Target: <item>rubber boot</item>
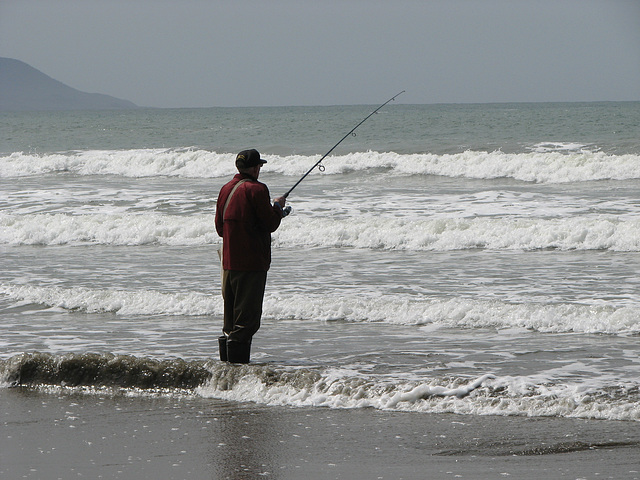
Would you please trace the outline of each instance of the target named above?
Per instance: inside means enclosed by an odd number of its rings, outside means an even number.
[[[227,349],[227,339],[226,335],[221,335],[223,336],[218,337],[220,360],[225,362],[228,360]]]
[[[227,344],[227,360],[231,363],[245,364],[249,363],[250,359],[250,355],[251,343],[243,343],[228,341]]]

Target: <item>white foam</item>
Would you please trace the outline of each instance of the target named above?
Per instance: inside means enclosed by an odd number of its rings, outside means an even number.
[[[513,303],[465,298],[442,299],[411,295],[386,295],[343,292],[341,295],[297,294],[290,293],[285,297],[272,293],[266,293],[263,314],[265,318],[321,321],[380,322],[389,324],[425,326],[435,325],[459,328],[495,328],[502,329],[523,328],[533,331],[552,333],[575,332],[579,333],[628,335],[640,333],[640,305],[617,305],[601,301],[593,304],[539,303]],[[16,302],[37,304],[91,313],[108,312],[124,315],[223,315],[221,296],[195,292],[167,293],[150,290],[130,291],[106,289],[48,287],[32,285],[0,284],[0,292]]]
[[[287,218],[273,236],[274,246],[341,247],[394,250],[425,251],[446,251],[466,249],[526,250],[548,249],[569,250],[605,250],[625,252],[640,252],[640,220],[603,215],[545,219],[541,218],[497,217],[454,218],[441,216],[434,218],[390,217],[369,215],[353,218],[300,216]],[[86,214],[79,215],[53,214],[37,214],[17,215],[0,213],[0,245],[56,245],[73,244],[134,245],[155,244],[177,246],[215,245],[221,242],[215,230],[213,215],[165,215],[156,213]]]
[[[484,179],[507,177],[529,182],[548,183],[582,182],[607,179],[620,180],[640,178],[640,155],[612,155],[584,150],[575,151],[575,146],[559,149],[551,149],[541,146],[532,152],[511,154],[498,151],[490,152],[467,151],[455,154],[438,155],[434,154],[399,154],[391,152],[361,152],[327,158],[322,162],[326,168],[323,174],[337,174],[373,169],[388,169],[393,175],[435,175]],[[70,172],[79,175],[117,175],[131,177],[171,176],[193,178],[207,178],[228,176],[235,173],[233,154],[191,149],[139,149],[119,151],[85,151],[37,155],[18,152],[1,158],[0,176],[5,178]],[[297,176],[305,172],[319,159],[320,155],[304,156],[297,155],[287,156],[265,155],[269,163],[269,172]],[[319,174],[317,169],[310,174]]]
[[[214,228],[213,215],[171,216],[152,213],[138,214],[86,214],[80,215],[46,214],[13,215],[0,213],[0,244],[17,245],[52,245],[75,244],[132,245],[158,244],[169,245],[200,245],[215,244],[221,242]]]
[[[359,322],[379,322],[404,325],[436,325],[459,328],[495,328],[504,329],[519,328],[548,333],[567,333],[636,334],[640,332],[640,306],[634,305],[620,306],[603,302],[591,305],[558,303],[550,304],[526,303],[518,304],[495,300],[491,301],[465,298],[442,299],[414,296],[343,294],[339,296],[321,295],[289,295],[285,297],[269,296],[265,299],[265,315],[278,319],[287,318],[321,320],[326,321],[339,320]]]
[[[579,384],[536,384],[525,378],[496,378],[488,373],[475,379],[463,378],[435,378],[419,381],[386,381],[382,379],[357,375],[347,369],[330,369],[323,371],[300,369],[285,370],[253,365],[240,367],[213,366],[213,376],[210,382],[195,390],[202,396],[242,402],[252,401],[261,404],[303,407],[356,408],[374,408],[382,410],[480,415],[548,416],[615,420],[640,421],[640,403],[622,393],[615,398],[603,394],[603,390]]]
[[[430,155],[410,155],[396,167],[399,172],[414,174],[425,174],[484,179],[508,177],[524,181],[542,183],[557,183],[580,182],[609,179],[620,180],[625,179],[640,178],[640,164],[637,155],[612,156],[601,153],[578,153],[564,154],[555,152],[522,154],[511,154],[499,152],[481,152],[467,151],[459,154],[438,156]]]
[[[555,142],[541,142],[531,147],[531,150],[538,153],[559,152],[586,153],[592,153],[595,151],[592,146],[580,143],[570,142]]]
[[[226,369],[214,369],[214,376],[207,384],[196,389],[201,396],[219,398],[244,402],[249,401],[271,405],[306,406],[340,408],[376,408],[386,410],[402,410],[427,398],[443,398],[447,397],[462,399],[493,377],[490,373],[473,380],[457,378],[446,380],[446,385],[439,384],[443,379],[434,379],[429,383],[404,382],[392,383],[356,375],[348,369],[330,369],[324,372],[304,369],[277,371],[258,366],[249,366],[230,372]],[[264,381],[267,375],[270,381]]]
[[[90,313],[101,313],[105,312],[116,313],[120,315],[203,315],[222,312],[222,301],[220,297],[198,293],[183,293],[171,294],[148,290],[136,291],[129,291],[105,289],[93,289],[81,287],[70,288],[23,285],[0,284],[0,293],[22,303],[30,303]]]
[[[195,178],[206,178],[232,175],[235,171],[233,154],[221,154],[201,150],[183,149],[137,149],[129,150],[98,151],[94,150],[40,155],[17,152],[2,158],[0,177],[15,177],[61,173],[73,173],[79,175],[115,175],[131,177],[173,176]]]
[[[486,249],[533,250],[539,249],[584,250],[640,251],[640,220],[623,221],[617,216],[594,216],[545,219],[541,218],[480,217],[472,218],[431,218],[423,219],[376,217],[360,217],[342,221],[333,217],[314,218],[297,217],[285,223],[275,236],[278,242],[284,245],[297,245],[332,247],[347,247],[423,251],[444,251],[482,248]]]

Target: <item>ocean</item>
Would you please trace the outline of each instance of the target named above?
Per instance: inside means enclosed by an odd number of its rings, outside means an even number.
[[[611,478],[639,478],[640,462],[640,206],[640,102],[458,105],[387,105],[346,138],[288,197],[293,210],[272,237],[273,261],[265,296],[262,327],[254,338],[250,366],[229,365],[216,359],[223,312],[214,217],[217,192],[233,176],[236,152],[256,147],[267,161],[260,174],[274,198],[283,194],[346,133],[378,106],[157,109],[112,111],[0,113],[0,397],[8,402],[0,424],[13,432],[1,450],[37,448],[24,439],[32,405],[62,402],[60,423],[78,421],[72,405],[133,402],[145,411],[160,402],[168,409],[251,412],[252,417],[303,413],[317,421],[331,415],[358,418],[357,427],[394,418],[407,425],[453,418],[462,423],[544,421],[550,427],[536,440],[505,438],[500,448],[511,455],[616,450],[631,459]],[[206,478],[298,478],[291,463],[268,467],[242,465]],[[62,458],[57,462],[58,477],[0,452],[0,474],[23,478],[65,478]],[[425,478],[405,470],[368,477],[346,459],[325,463],[334,471],[314,478]],[[432,446],[429,455],[495,456],[496,444],[475,442],[473,448]],[[566,421],[611,430],[608,438],[581,437],[582,428],[566,431]],[[135,462],[128,456],[119,474],[93,465],[106,478],[127,478]],[[122,421],[121,406],[103,406],[98,410],[113,422]],[[409,452],[396,436],[382,440],[387,449]],[[30,430],[32,442],[49,423],[45,414]],[[452,478],[449,464],[431,478]],[[179,468],[170,478],[189,478]],[[235,475],[252,468],[256,477]],[[354,441],[367,443],[365,432]],[[308,448],[323,448],[318,440]]]

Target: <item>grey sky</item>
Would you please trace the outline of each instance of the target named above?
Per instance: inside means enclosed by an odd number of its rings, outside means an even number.
[[[473,102],[640,100],[640,0],[163,0],[0,0],[0,56],[21,59],[56,79],[82,91],[104,93],[129,100],[141,106],[172,107],[360,104],[378,104],[404,88],[407,92],[397,100],[402,103],[464,103]]]

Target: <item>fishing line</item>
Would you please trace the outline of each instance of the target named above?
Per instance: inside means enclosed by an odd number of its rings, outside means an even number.
[[[292,191],[317,167],[318,167],[320,171],[324,171],[324,166],[322,165],[322,161],[341,143],[350,135],[355,135],[354,131],[368,119],[376,113],[382,108],[393,100],[405,91],[403,90],[397,94],[392,97],[384,103],[377,108],[361,121],[352,129],[325,154],[291,187],[282,197],[287,198]]]

